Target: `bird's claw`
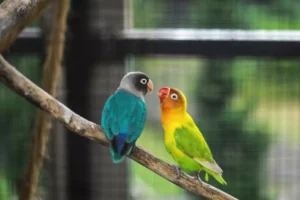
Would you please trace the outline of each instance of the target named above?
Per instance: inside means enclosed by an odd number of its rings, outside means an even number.
[[[136,147],[136,144],[133,144],[130,150],[127,154],[129,157],[131,155]]]
[[[180,178],[181,174],[181,170],[182,170],[179,166],[173,165],[175,167],[177,175],[177,179]]]
[[[201,187],[203,182],[200,177],[200,172],[198,172],[197,171],[196,176],[194,176],[195,181],[196,180],[200,180],[199,181],[201,185]]]

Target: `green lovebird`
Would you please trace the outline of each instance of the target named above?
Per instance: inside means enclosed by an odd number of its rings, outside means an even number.
[[[206,173],[205,176],[205,180],[208,181],[208,175],[212,176],[221,184],[227,185],[226,181],[222,177],[222,170],[215,161],[209,147],[200,131],[194,122],[192,118],[187,112],[187,102],[183,93],[179,90],[174,88],[165,87],[160,89],[158,93],[160,101],[161,115],[161,121],[164,129],[165,145],[167,150],[180,167],[176,166],[177,175],[180,177],[181,168],[185,172],[196,172],[196,177],[202,183],[199,174],[203,169]]]

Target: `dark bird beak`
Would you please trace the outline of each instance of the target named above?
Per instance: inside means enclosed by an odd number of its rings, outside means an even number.
[[[153,91],[153,82],[149,79],[147,86],[147,92],[149,92]]]
[[[162,101],[169,95],[170,89],[171,88],[165,87],[164,87],[159,90],[158,95],[161,101]]]

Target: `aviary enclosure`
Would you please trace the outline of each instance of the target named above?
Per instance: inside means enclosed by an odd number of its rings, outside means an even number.
[[[300,1],[294,0],[226,0],[222,1],[212,0],[154,0],[150,1],[134,0],[74,0],[0,0],[0,79],[1,83],[0,90],[0,199],[7,200],[21,199],[90,200],[98,199],[129,200],[167,199],[178,200],[207,199],[278,200],[300,199],[300,53]],[[185,175],[178,179],[172,164],[176,164],[165,148],[163,131],[160,120],[160,110],[157,90],[165,86],[177,87],[185,93],[188,101],[188,110],[203,134],[216,160],[223,170],[223,176],[227,183],[224,187],[211,178],[202,185]],[[123,75],[130,71],[142,71],[148,74],[154,84],[154,92],[146,96],[147,110],[147,121],[142,134],[132,155],[119,164],[114,164],[107,147],[108,143],[99,124],[104,103],[117,88]]]

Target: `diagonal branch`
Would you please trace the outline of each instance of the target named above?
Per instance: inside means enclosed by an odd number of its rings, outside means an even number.
[[[108,141],[105,136],[102,128],[98,125],[85,119],[73,112],[71,110],[44,91],[24,76],[12,66],[0,55],[0,81],[33,104],[49,113],[53,117],[62,123],[73,132],[107,146],[109,145]],[[196,180],[192,177],[182,174],[180,178],[177,178],[177,173],[173,166],[161,160],[139,147],[134,149],[134,150],[130,157],[130,158],[173,183],[191,192],[208,198],[214,200],[235,200],[237,199],[208,184],[204,183],[200,184],[198,180]]]
[[[50,4],[51,0],[6,0],[0,4],[0,52],[2,52],[10,46],[14,41],[22,30],[29,24],[36,20],[48,5]]]

